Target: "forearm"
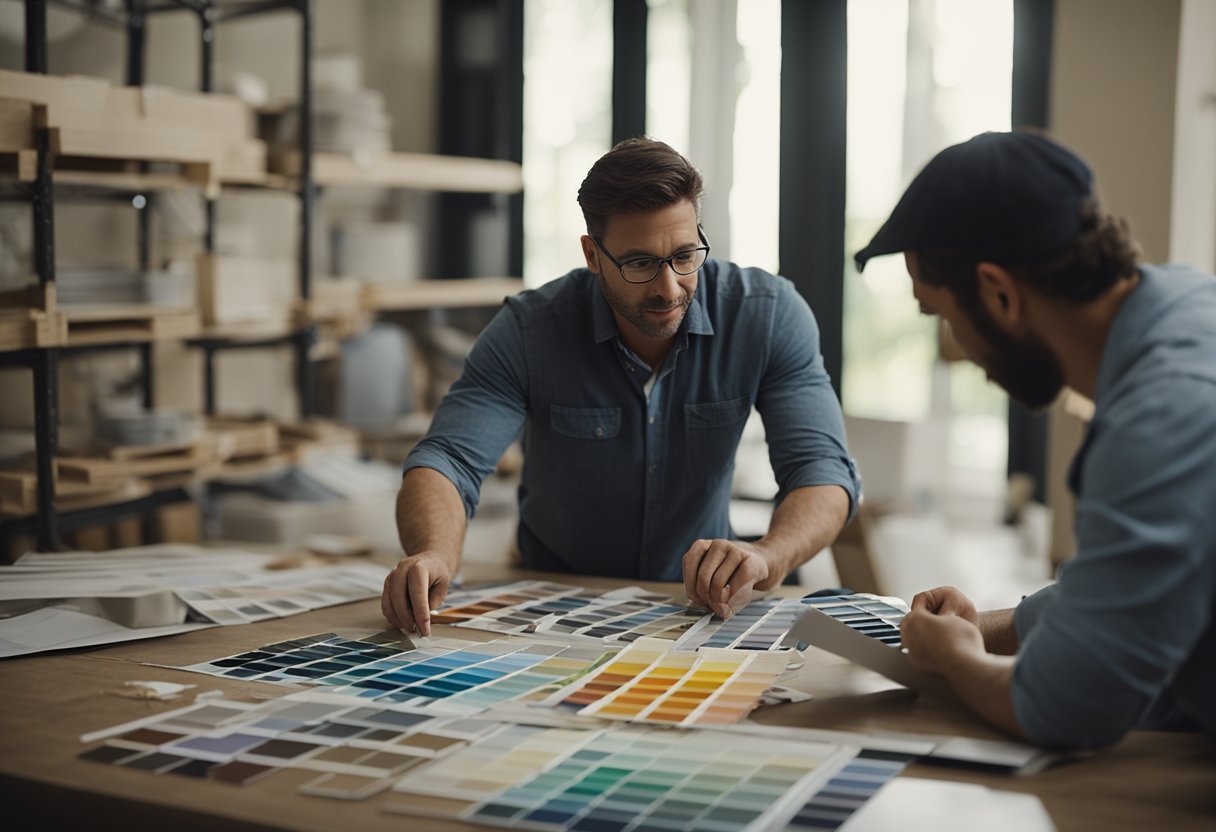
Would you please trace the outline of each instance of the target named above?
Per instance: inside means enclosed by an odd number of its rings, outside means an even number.
[[[986,650],[990,653],[1005,656],[1012,656],[1017,653],[1019,642],[1014,620],[1014,609],[1006,609],[983,612],[979,614],[978,626],[983,637]]]
[[[406,556],[428,552],[441,556],[454,574],[458,567],[463,546],[467,523],[465,507],[457,489],[444,475],[431,468],[420,467],[411,469],[405,474],[397,497],[396,512],[399,538]]]
[[[841,531],[848,516],[849,496],[843,488],[834,485],[800,487],[790,492],[775,509],[767,534],[756,543],[769,565],[769,577],[756,585],[756,589],[767,590],[779,585],[787,575],[831,543]]]
[[[976,652],[960,655],[945,668],[944,673],[954,691],[964,703],[993,725],[1019,739],[1026,738],[1014,714],[1012,695],[1012,676],[1015,659],[1011,657]]]

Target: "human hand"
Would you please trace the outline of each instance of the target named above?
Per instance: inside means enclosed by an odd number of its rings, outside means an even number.
[[[912,611],[921,610],[940,615],[952,615],[960,617],[974,625],[978,625],[979,618],[976,608],[971,600],[959,590],[951,586],[943,586],[918,593],[914,597],[911,604]]]
[[[960,615],[945,613],[937,614],[922,607],[907,614],[901,622],[901,642],[914,666],[926,671],[947,675],[966,657],[985,654],[983,636],[975,623]]]
[[[722,539],[695,541],[682,560],[683,577],[687,596],[694,603],[707,608],[726,620],[749,602],[754,585],[769,578],[770,568],[761,548],[753,544]]]
[[[430,613],[440,605],[445,597],[453,576],[451,567],[443,556],[434,552],[424,552],[403,558],[386,577],[381,600],[382,613],[392,626],[404,632],[418,631],[423,637],[431,634]]]

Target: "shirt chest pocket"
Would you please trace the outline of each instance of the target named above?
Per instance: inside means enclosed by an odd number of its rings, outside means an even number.
[[[751,405],[747,396],[725,401],[690,404],[684,404],[686,426],[691,430],[729,427],[744,421],[749,414]]]
[[[751,409],[751,400],[746,396],[726,401],[684,404],[685,439],[683,467],[688,476],[711,486],[730,475],[734,465],[735,452]]]
[[[550,426],[554,432],[562,436],[575,439],[598,440],[615,438],[619,435],[621,422],[621,408],[576,408],[557,405],[550,405]]]

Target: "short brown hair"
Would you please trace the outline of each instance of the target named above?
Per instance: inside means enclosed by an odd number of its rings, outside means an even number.
[[[620,141],[594,164],[579,189],[578,200],[584,214],[588,235],[598,239],[604,234],[609,219],[616,215],[661,209],[685,200],[691,201],[699,213],[703,183],[700,173],[679,153],[663,142],[643,136]]]
[[[974,252],[956,251],[922,251],[916,253],[921,280],[930,285],[949,288],[963,306],[972,308],[979,302],[975,268],[982,262],[995,262],[1045,295],[1075,303],[1085,303],[1098,297],[1108,290],[1120,279],[1133,273],[1139,261],[1140,249],[1131,236],[1128,221],[1103,212],[1097,200],[1091,197],[1085,200],[1080,207],[1081,229],[1077,236],[1044,263],[1031,265],[1001,262]]]

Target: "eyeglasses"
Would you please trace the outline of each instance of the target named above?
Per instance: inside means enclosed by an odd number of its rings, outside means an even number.
[[[600,239],[592,238],[598,248],[619,270],[623,279],[627,282],[635,284],[648,283],[656,278],[665,262],[677,275],[689,275],[698,271],[706,261],[710,248],[702,229],[698,225],[698,233],[702,246],[679,251],[667,257],[655,257],[651,256],[632,258],[623,262],[618,260],[605,249]]]

